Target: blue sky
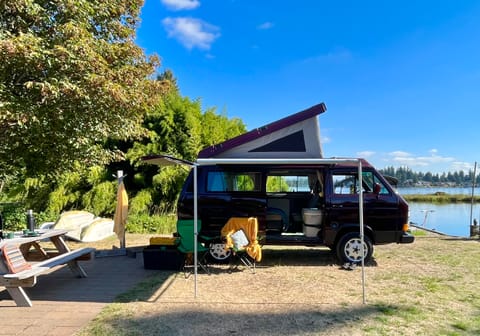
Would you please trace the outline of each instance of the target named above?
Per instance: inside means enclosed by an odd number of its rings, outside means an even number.
[[[328,111],[319,116],[324,157],[364,157],[378,168],[407,166],[416,171],[440,172],[473,169],[474,162],[480,159],[480,1],[365,1],[281,0],[146,0],[141,16],[142,21],[137,34],[137,43],[149,54],[157,53],[163,62],[158,72],[170,69],[177,78],[182,95],[201,100],[203,109],[214,108],[232,118],[237,117],[243,120],[249,130],[269,123],[322,102],[327,105]]]

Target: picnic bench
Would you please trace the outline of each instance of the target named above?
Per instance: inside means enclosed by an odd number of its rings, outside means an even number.
[[[65,230],[48,230],[36,237],[30,237],[4,240],[0,245],[2,256],[0,264],[0,285],[5,287],[17,305],[23,307],[31,307],[32,303],[26,292],[24,291],[23,287],[33,287],[37,282],[37,277],[61,268],[56,266],[67,265],[74,274],[80,278],[85,278],[87,275],[83,268],[78,264],[78,260],[82,260],[89,259],[94,249],[88,247],[70,251],[62,237],[65,233]],[[53,257],[42,249],[38,243],[41,239],[50,239],[57,248],[58,252]],[[44,259],[38,262],[30,262],[25,259],[25,255],[30,251],[25,247],[31,247],[32,245]]]

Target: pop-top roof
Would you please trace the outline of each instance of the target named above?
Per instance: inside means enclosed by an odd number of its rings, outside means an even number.
[[[198,158],[323,158],[321,146],[318,115],[326,111],[326,106],[323,102],[307,109],[261,127],[255,129],[219,144],[208,147],[199,152]]]

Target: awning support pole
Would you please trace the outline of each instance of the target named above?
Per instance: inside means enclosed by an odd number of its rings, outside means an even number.
[[[361,253],[362,259],[361,257],[362,281],[362,300],[363,304],[366,304],[366,299],[365,278],[365,263],[364,258],[365,254],[364,237],[364,227],[363,204],[363,183],[362,164],[361,160],[358,160],[359,192],[359,219],[361,247]]]
[[[194,181],[194,187],[193,185],[194,193],[194,296],[196,299],[197,295],[197,261],[198,255],[197,251],[198,241],[198,224],[197,222],[198,218],[198,214],[197,193],[198,195],[197,186],[197,165],[195,164],[193,165]]]

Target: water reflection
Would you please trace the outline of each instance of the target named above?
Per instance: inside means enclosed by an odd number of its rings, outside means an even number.
[[[468,203],[442,204],[441,205],[429,203],[421,203],[409,202],[410,212],[410,221],[420,226],[423,226],[430,229],[456,236],[468,237],[470,233],[470,219],[471,205]],[[480,206],[476,203],[473,207],[473,218],[480,219]]]
[[[472,211],[472,218],[480,219],[480,205],[475,203],[471,209],[471,203],[463,203],[441,204],[409,202],[410,212],[410,221],[418,225],[450,235],[466,237],[470,236],[470,216]],[[426,188],[398,188],[398,192],[403,195],[420,194],[433,194],[437,192],[441,192],[453,195],[472,195],[472,187],[467,187],[463,188],[459,187],[448,188],[444,187],[430,187]],[[476,187],[473,192],[475,196],[480,194],[480,187]]]

